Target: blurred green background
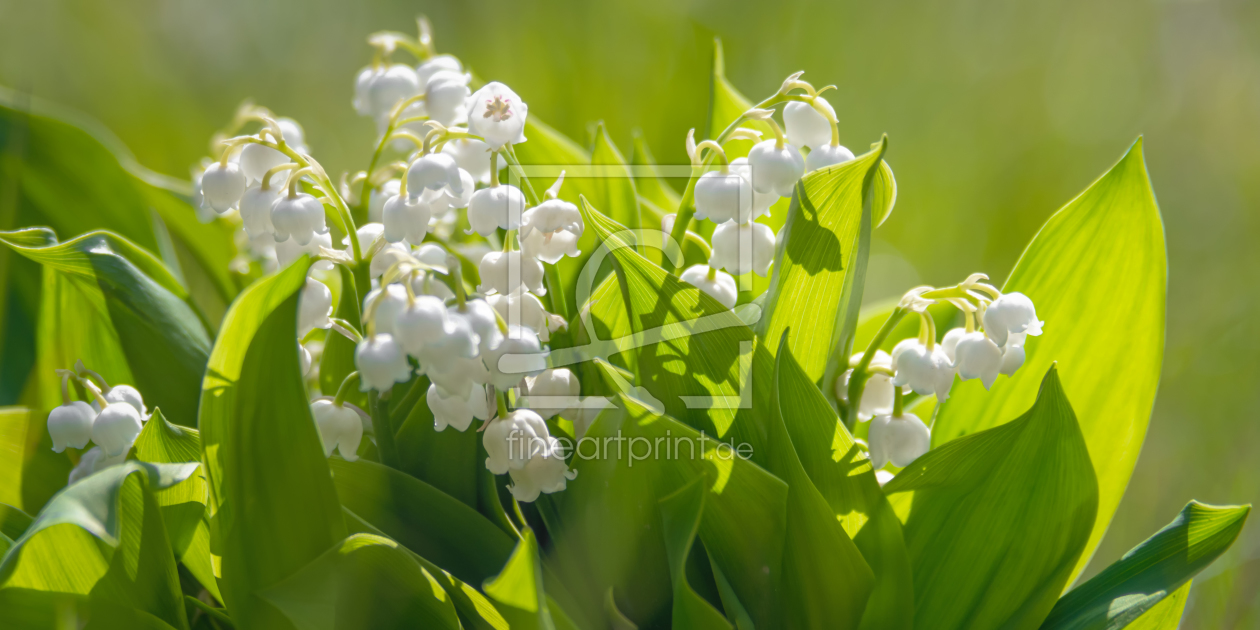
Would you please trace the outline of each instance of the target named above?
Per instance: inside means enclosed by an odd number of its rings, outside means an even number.
[[[886,131],[901,191],[894,216],[875,235],[871,299],[897,294],[917,283],[950,284],[972,271],[985,271],[1000,282],[1044,219],[1108,168],[1141,133],[1167,231],[1170,264],[1167,344],[1163,380],[1147,440],[1131,486],[1093,565],[1092,574],[1169,521],[1190,497],[1217,504],[1260,501],[1260,318],[1260,247],[1260,3],[1237,0],[1158,0],[1007,2],[968,0],[872,2],[750,2],[742,0],[641,0],[634,2],[334,2],[1,0],[0,5],[0,84],[82,111],[112,129],[148,168],[184,178],[210,138],[245,96],[304,123],[312,150],[331,172],[364,168],[375,133],[369,120],[356,117],[350,106],[354,73],[370,59],[365,35],[381,28],[413,32],[417,13],[431,16],[439,49],[459,56],[483,78],[505,81],[519,92],[536,115],[582,143],[592,123],[602,119],[625,152],[634,129],[641,129],[659,161],[682,163],[686,129],[705,126],[712,37],[724,39],[728,78],[754,101],[772,92],[789,72],[803,69],[816,86],[833,83],[843,142],[859,153]],[[1230,553],[1198,579],[1184,628],[1260,628],[1260,525],[1252,523]]]

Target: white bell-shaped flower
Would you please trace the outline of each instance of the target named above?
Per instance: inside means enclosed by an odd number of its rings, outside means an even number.
[[[461,63],[455,56],[447,54],[439,54],[431,57],[425,60],[417,66],[416,73],[420,85],[426,85],[431,77],[439,71],[448,71],[462,73],[464,68]]]
[[[946,332],[940,343],[940,345],[948,358],[956,364],[956,355],[955,351],[959,341],[967,334],[965,328],[957,327]]]
[[[392,179],[371,190],[369,194],[368,215],[369,222],[376,223],[382,223],[384,205],[387,200],[398,195],[401,188],[401,179]]]
[[[308,277],[299,299],[298,324],[298,336],[303,337],[313,329],[327,329],[331,324],[329,319],[333,311],[331,291],[323,282]]]
[[[474,419],[488,420],[492,414],[485,387],[479,385],[472,388],[471,396],[466,399],[458,396],[445,397],[436,385],[431,384],[426,397],[426,401],[434,418],[434,430],[440,432],[449,426],[460,432],[466,431]]]
[[[762,193],[773,193],[783,197],[791,197],[796,183],[805,172],[805,161],[798,148],[790,144],[772,138],[758,143],[751,148],[748,157],[751,168],[753,190]]]
[[[363,433],[362,422],[357,412],[350,407],[336,405],[333,400],[319,399],[310,404],[311,413],[317,426],[326,457],[331,457],[335,448],[346,461],[354,462],[358,459],[357,452]]]
[[[240,168],[249,183],[261,182],[262,178],[271,169],[291,161],[284,153],[261,144],[249,143],[242,148],[239,159]]]
[[[488,145],[480,140],[470,139],[456,139],[447,142],[442,148],[442,153],[449,155],[454,158],[459,167],[469,173],[476,183],[486,184],[490,182],[491,168],[490,149]],[[507,162],[500,162],[501,169]]]
[[[753,187],[749,179],[734,171],[711,171],[703,174],[697,181],[694,188],[695,216],[700,219],[706,218],[718,224],[733,220],[737,223],[746,223],[751,219],[753,208]]]
[[[520,292],[512,294],[495,294],[487,297],[486,302],[495,309],[506,323],[528,327],[538,332],[540,340],[545,343],[549,341],[549,315],[538,298],[527,292]]]
[[[912,339],[907,345],[904,341],[895,349],[893,354],[896,374],[892,382],[896,386],[910,386],[917,394],[924,395],[935,394],[940,401],[945,401],[948,397],[955,373],[951,362],[939,344],[935,344],[931,350],[916,339]]]
[[[220,214],[224,214],[239,202],[246,188],[246,177],[239,164],[230,161],[225,163],[220,161],[216,161],[208,166],[203,173],[201,181],[201,190],[206,204]]]
[[[426,272],[417,272],[411,280],[412,289],[414,294],[419,295],[428,295],[436,297],[445,302],[456,297],[454,292],[439,278],[434,274],[430,274]]]
[[[712,297],[728,309],[734,308],[738,297],[738,288],[736,282],[732,276],[724,272],[716,270],[708,265],[695,265],[685,269],[679,279],[696,287]]]
[[[905,413],[899,416],[879,415],[872,420],[869,433],[870,456],[873,468],[879,469],[891,461],[896,467],[905,467],[930,450],[930,429],[913,413]]]
[[[527,409],[517,409],[504,416],[491,421],[483,433],[483,441],[487,454],[486,466],[489,471],[497,475],[524,468],[527,462],[536,455],[547,455],[551,453],[552,445],[549,440],[550,436],[546,423],[537,413]]]
[[[373,256],[369,265],[369,273],[372,278],[379,278],[393,267],[400,262],[407,261],[410,257],[410,249],[403,243],[391,243],[382,248]]]
[[[466,321],[479,338],[478,347],[483,351],[491,350],[498,347],[504,337],[504,333],[500,328],[495,306],[487,300],[475,299],[466,300],[462,311],[456,304],[448,308],[448,316],[461,318]]]
[[[62,453],[67,446],[78,449],[82,449],[92,437],[92,427],[97,414],[96,410],[90,405],[81,401],[69,401],[55,408],[49,412],[47,423],[49,433],[53,443],[52,451]]]
[[[508,471],[513,482],[508,488],[514,498],[520,502],[533,502],[543,493],[555,493],[565,489],[568,481],[576,478],[578,472],[569,470],[563,456],[563,451],[557,439],[549,436],[547,440],[548,444],[547,453],[540,453],[533,456],[524,467],[519,470],[512,469]]]
[[[410,380],[412,370],[406,359],[405,351],[392,335],[379,333],[365,339],[357,345],[355,356],[355,362],[361,378],[360,390],[365,392],[374,389],[380,391],[387,391],[396,383]]]
[[[986,389],[990,388],[998,376],[1003,358],[1003,351],[984,333],[979,331],[965,334],[958,342],[956,347],[954,364],[958,374],[963,380],[979,378]]]
[[[431,75],[425,84],[425,107],[430,118],[448,127],[466,122],[468,113],[467,100],[471,92],[468,86],[471,81],[471,75],[462,72],[447,70],[439,70]]]
[[[383,69],[369,66],[361,70],[356,76],[352,105],[358,115],[365,116],[369,116],[373,115],[371,106],[369,93],[373,82]]]
[[[374,289],[365,296],[362,313],[366,316],[370,311],[372,303],[377,302],[373,316],[374,332],[378,334],[387,334],[392,335],[396,332],[394,327],[400,314],[407,308],[407,295],[405,287],[394,282],[381,289]]]
[[[303,345],[299,343],[298,345],[299,361],[299,371],[302,376],[306,377],[310,375],[311,368],[313,367],[314,360],[309,350]]]
[[[69,472],[68,484],[71,484],[94,473],[116,465],[122,464],[126,460],[127,452],[111,457],[104,454],[103,450],[97,445],[83,453],[80,457],[79,463]]]
[[[441,392],[444,397],[454,397],[468,399],[478,386],[484,386],[491,378],[480,357],[468,358],[456,355],[446,357],[439,357],[427,363],[425,373]]]
[[[509,185],[500,185],[478,190],[472,195],[468,208],[467,215],[472,231],[485,236],[492,234],[499,228],[511,230],[520,228],[526,203],[526,198],[519,188]]]
[[[451,327],[447,317],[447,309],[443,301],[435,297],[422,295],[417,297],[398,314],[394,328],[394,334],[405,350],[413,356],[419,356],[427,344],[433,343],[447,334]]]
[[[878,483],[881,487],[885,485],[895,477],[894,473],[887,470],[875,470],[875,476]]]
[[[357,228],[356,233],[358,239],[361,247],[364,251],[368,250],[376,239],[383,236],[384,232],[384,224],[375,222],[369,222],[361,225]],[[347,236],[342,239],[342,247],[351,247],[350,238]]]
[[[138,411],[141,417],[142,421],[147,421],[148,417],[147,408],[139,391],[130,385],[121,384],[111,387],[104,395],[105,400],[110,403],[125,403],[130,405]]]
[[[1005,346],[1009,333],[1023,333],[1034,336],[1039,336],[1045,323],[1037,319],[1034,305],[1031,299],[1021,293],[1013,292],[1003,294],[989,305],[984,315],[984,330],[998,346]]]
[[[546,369],[536,376],[525,378],[526,405],[541,415],[544,419],[552,417],[580,403],[580,383],[576,375],[567,368]]]
[[[105,406],[97,416],[92,426],[92,441],[103,449],[105,455],[113,457],[125,453],[129,450],[142,429],[142,413],[130,404],[123,402],[115,402]]]
[[[546,361],[538,335],[530,328],[508,324],[508,333],[496,348],[482,352],[482,359],[490,375],[489,383],[500,389],[506,389],[516,386],[524,377],[537,374],[546,368]]]
[[[284,141],[288,146],[299,153],[308,153],[308,147],[306,146],[304,130],[300,124],[294,119],[287,117],[278,117],[276,121]]]
[[[332,249],[331,233],[324,232],[313,237],[310,242],[304,245],[298,244],[296,240],[291,238],[281,242],[276,242],[274,246],[275,254],[278,263],[281,268],[289,266],[303,254],[308,254],[316,257],[320,252],[321,247]],[[332,270],[332,262],[325,260],[315,262],[310,268],[314,270]]]
[[[373,73],[366,86],[366,114],[379,119],[387,117],[393,107],[401,100],[420,94],[422,88],[414,68],[401,64],[395,64]]]
[[[274,187],[262,189],[260,184],[255,184],[248,187],[242,196],[239,206],[239,212],[247,234],[251,237],[255,237],[265,233],[270,233],[274,229],[271,222],[271,208],[279,198],[283,191]]]
[[[999,370],[1000,373],[1009,376],[1013,375],[1023,364],[1025,360],[1025,351],[1024,346],[1026,337],[1026,333],[1011,333],[1008,337],[1007,342],[1003,349],[1001,366]]]
[[[327,230],[324,209],[322,203],[312,195],[304,193],[298,193],[294,195],[283,195],[274,202],[271,211],[271,219],[277,243],[292,238],[300,246],[308,245],[317,234],[325,234]]]
[[[800,146],[806,146],[814,149],[829,144],[832,136],[831,125],[826,116],[819,112],[810,104],[797,101],[786,103],[783,113],[786,136],[791,143]],[[824,97],[816,97],[816,102],[834,114],[834,110]]]
[[[467,98],[466,105],[469,133],[482,137],[490,148],[497,150],[506,144],[517,144],[525,141],[524,130],[529,108],[512,89],[500,82],[490,82]]]
[[[890,414],[894,406],[895,388],[892,383],[892,378],[883,373],[870,373],[866,381],[858,408],[858,420],[866,421],[877,415]],[[848,390],[854,369],[849,369],[836,380],[835,393],[838,400],[848,403]],[[892,358],[882,350],[877,350],[870,363],[870,367],[892,368]],[[859,364],[863,355],[859,353],[851,357],[849,365],[855,367]]]
[[[432,202],[431,207],[435,214],[443,213],[450,209],[459,209],[468,207],[475,192],[476,182],[469,172],[460,167],[459,172],[462,188],[462,193],[456,194],[450,189],[444,189],[437,199]]]
[[[436,191],[448,188],[457,195],[463,193],[463,181],[460,174],[458,165],[452,157],[443,153],[432,153],[418,158],[410,163],[406,172],[408,196],[410,201],[414,202],[419,199],[426,189]]]
[[[417,244],[423,241],[427,233],[431,216],[431,208],[426,199],[432,191],[428,191],[419,198],[413,199],[398,194],[385,202],[382,213],[383,237],[388,243],[397,243],[405,239],[410,243]]]
[[[544,271],[541,263],[535,259],[524,255],[519,251],[489,252],[484,255],[479,265],[481,284],[477,289],[483,293],[496,292],[503,294],[510,294],[524,289],[539,295],[543,295],[547,292],[543,284]]]
[[[833,145],[829,143],[812,149],[805,159],[806,171],[811,172],[819,169],[853,160],[856,156],[848,149],[841,145]]]
[[[711,266],[725,269],[733,275],[737,276],[752,272],[764,277],[768,272],[775,253],[775,234],[769,226],[753,222],[741,224],[727,222],[716,227],[712,235],[712,255],[709,262]]]
[[[758,192],[753,188],[751,220],[764,216],[769,215],[771,206],[781,198],[774,192]],[[731,161],[730,166],[731,171],[739,174],[750,182],[752,181],[752,167],[747,157],[741,157]]]
[[[576,205],[560,199],[550,199],[523,213],[520,234],[522,250],[527,254],[549,264],[554,264],[565,256],[578,257],[581,252],[577,248],[577,242],[584,230],[584,225],[580,211]]]

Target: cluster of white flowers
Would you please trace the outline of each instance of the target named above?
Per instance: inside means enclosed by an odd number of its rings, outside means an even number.
[[[84,449],[90,441],[94,446],[80,454],[79,462],[69,474],[69,484],[95,472],[123,462],[150,416],[139,391],[130,385],[109,385],[102,376],[78,362],[73,370],[64,369],[56,371],[62,376],[62,394],[63,404],[51,410],[46,423],[53,443],[53,452],[62,453],[67,448]],[[71,399],[69,384],[71,380],[77,381],[92,400],[91,404]]]
[[[1004,293],[981,281],[988,278],[976,273],[957,287],[939,290],[924,286],[908,293],[899,306],[899,312],[917,312],[921,319],[920,336],[899,341],[890,354],[874,348],[850,357],[850,368],[836,379],[835,390],[837,400],[851,406],[850,394],[855,388],[862,393],[852,412],[859,421],[871,421],[868,438],[871,460],[877,470],[889,462],[903,468],[930,449],[930,429],[919,417],[902,409],[901,397],[912,392],[922,396],[933,395],[943,403],[948,397],[956,375],[963,380],[979,379],[986,389],[990,388],[999,374],[1012,375],[1022,366],[1025,356],[1024,344],[1028,335],[1039,336],[1045,323],[1037,319],[1033,301],[1021,293]],[[939,300],[951,303],[963,312],[965,326],[949,330],[938,344],[933,317],[925,311],[927,306]],[[855,372],[863,374],[864,383],[852,384]],[[900,319],[896,314],[884,328],[889,329]]]
[[[682,271],[680,278],[707,293],[729,309],[736,305],[738,290],[734,277],[750,273],[766,276],[772,263],[776,245],[776,235],[770,227],[756,220],[769,215],[773,204],[780,198],[791,197],[797,183],[807,172],[852,160],[855,156],[840,143],[834,110],[818,89],[801,80],[798,72],[787,79],[777,94],[761,105],[784,103],[782,127],[773,118],[774,110],[759,107],[749,110],[716,140],[694,143],[694,130],[688,135],[687,146],[694,171],[703,171],[693,182],[694,218],[715,222],[710,244],[711,254],[707,265],[696,265]],[[747,156],[729,160],[721,143],[734,140],[756,140]],[[742,125],[751,121],[764,121],[774,131],[774,138],[761,140],[761,133]],[[663,216],[662,231],[677,236],[685,234],[686,226],[678,226],[681,231],[675,234],[676,214]],[[718,163],[715,168],[707,163],[715,157]],[[708,157],[702,157],[705,149],[710,151]],[[791,94],[794,89],[804,93]]]

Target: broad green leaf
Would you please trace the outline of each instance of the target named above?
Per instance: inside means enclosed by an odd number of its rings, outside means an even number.
[[[869,240],[871,206],[879,184],[875,176],[886,148],[886,141],[874,150],[852,161],[816,171],[803,178],[796,188],[794,203],[789,213],[776,258],[759,328],[765,339],[778,340],[789,327],[793,332],[790,349],[811,381],[820,382],[828,371],[828,364],[843,348],[838,348],[846,323],[857,319],[849,316],[853,302],[860,303],[865,261],[859,254],[859,231],[865,229],[865,239]],[[857,286],[846,285],[846,278],[850,278]]]
[[[68,475],[73,466],[67,454],[53,453],[51,439],[46,428],[47,414],[23,407],[1,407],[0,412],[0,504],[6,504],[30,513],[36,513],[59,490],[65,486]]]
[[[8,505],[0,504],[0,534],[12,541],[20,537],[32,523],[33,519],[30,515],[15,507]],[[1,558],[4,552],[0,552]]]
[[[146,405],[165,408],[179,424],[191,425],[195,418],[200,379],[205,369],[211,341],[184,288],[156,258],[120,236],[105,232],[93,232],[60,244],[32,248],[22,244],[25,234],[2,233],[0,241],[20,254],[45,266],[42,317],[38,335],[40,398],[45,409],[61,405],[60,380],[53,370],[72,367],[79,359],[114,383],[130,383],[145,394]]]
[[[477,584],[498,572],[511,553],[513,541],[495,525],[473,509],[423,482],[391,468],[361,459],[354,462],[331,458],[330,463],[338,494],[343,505],[365,521],[417,554],[450,572],[462,581]]]
[[[995,426],[1029,406],[1037,392],[1036,376],[1056,362],[1061,368],[1064,388],[1071,393],[1099,483],[1099,513],[1084,553],[1072,573],[1073,578],[1081,573],[1107,528],[1130,479],[1145,436],[1161,370],[1164,342],[1167,265],[1162,221],[1146,171],[1140,138],[1114,167],[1050,218],[1022,255],[1002,290],[1026,294],[1036,304],[1038,317],[1046,321],[1045,334],[1027,341],[1025,364],[1013,379],[999,379],[990,392],[984,391],[977,379],[956,385],[949,401],[940,411],[933,436],[934,446]]]
[[[945,630],[1028,629],[1038,627],[1070,580],[1071,572],[1083,552],[1098,509],[1098,488],[1085,443],[1056,370],[1050,367],[1033,408],[1009,423],[950,442],[927,453],[902,470],[884,489],[889,495],[913,491],[905,524],[905,537],[913,569],[916,626]]]
[[[299,371],[296,335],[298,301],[310,261],[305,256],[283,271],[260,280],[243,292],[226,315],[207,367],[199,416],[203,455],[211,485],[212,510],[222,537],[222,593],[235,621],[245,627],[286,628],[291,624],[257,594],[300,570],[346,536],[344,519]]]
[[[90,595],[92,600],[111,602],[149,612],[178,628],[187,628],[176,570],[156,494],[182,482],[195,472],[199,464],[153,464],[129,461],[88,476],[55,496],[0,561],[0,590],[20,588]]]
[[[601,122],[596,128],[594,145],[591,157],[592,173],[592,184],[596,192],[588,198],[607,213],[609,217],[621,224],[637,228],[643,226],[638,205],[638,197],[633,176],[626,160],[609,137],[606,129]]]
[[[787,524],[779,605],[784,626],[796,628],[859,628],[875,576],[844,528],[842,522],[812,482],[800,461],[785,423],[790,418],[795,422],[797,417],[784,412],[791,403],[779,383],[800,373],[799,369],[790,374],[785,364],[794,362],[789,349],[789,334],[784,332],[776,359],[774,397],[769,425],[770,436],[767,469],[788,484]]]
[[[640,203],[646,201],[660,210],[662,215],[675,213],[681,200],[680,195],[674,190],[666,180],[657,174],[656,164],[646,140],[640,132],[633,135],[633,148],[630,163],[639,168],[639,172],[650,171],[652,175],[641,175],[635,179],[635,186],[640,198]],[[653,225],[645,223],[642,227],[655,227]],[[654,218],[659,222],[659,215]]]
[[[177,241],[177,249],[209,278],[219,298],[227,302],[239,289],[229,270],[236,253],[231,222],[221,219],[202,225],[190,203],[191,186],[142,167],[119,140],[98,123],[59,108],[0,89],[0,153],[15,157],[0,163],[0,181],[16,181],[20,192],[18,199],[22,225],[48,225],[61,235],[78,235],[95,230],[107,230],[120,234],[156,255],[160,250],[152,219],[155,213]]]
[[[281,611],[297,630],[342,630],[393,627],[446,628],[454,630],[461,627],[452,601],[435,578],[392,540],[370,534],[353,534],[283,581],[262,591],[261,596]]]
[[[175,556],[210,594],[222,601],[211,559],[208,514],[205,506],[209,499],[205,470],[200,468],[194,474],[176,486],[165,491],[158,496],[158,502],[162,507],[164,519]],[[201,457],[200,435],[197,430],[172,424],[165,419],[160,410],[156,409],[135,442],[136,459],[152,463],[172,463],[199,462]]]
[[[1238,536],[1250,511],[1250,506],[1217,507],[1191,501],[1172,522],[1094,577],[1070,591],[1059,600],[1041,627],[1046,630],[1118,629],[1139,626],[1135,621],[1156,612],[1153,608],[1182,588],[1200,571],[1207,567],[1231,546]],[[1181,607],[1174,606],[1179,621]]]
[[[708,130],[704,138],[697,137],[697,142],[704,139],[716,139],[719,134],[754,105],[730,83],[726,76],[723,46],[720,39],[715,38],[714,42],[710,81],[710,94]],[[727,157],[732,160],[741,157],[746,157],[754,143],[749,140],[737,140],[724,144]],[[764,138],[773,138],[773,130],[766,121],[747,121],[740,126],[762,132]]]
[[[1187,582],[1171,594],[1165,597],[1137,619],[1125,627],[1129,630],[1177,630],[1181,627],[1181,623],[1185,610],[1192,584],[1192,580]]]
[[[483,589],[489,599],[496,603],[498,608],[512,628],[547,630],[552,630],[556,627],[549,610],[548,600],[544,592],[542,564],[539,554],[538,543],[532,530],[526,527],[519,542],[499,574],[485,581]]]
[[[658,502],[663,524],[663,532],[670,565],[670,573],[673,589],[672,627],[681,628],[731,630],[732,626],[721,613],[695,591],[687,581],[686,572],[687,561],[700,525],[706,493],[706,489],[702,478],[698,478],[673,494],[663,498]]]
[[[473,430],[459,431],[449,428],[440,432],[436,431],[433,417],[425,394],[413,407],[398,430],[395,441],[400,455],[400,469],[427,484],[475,509],[477,505],[477,467],[484,467],[484,459],[478,457],[478,445],[482,435]]]
[[[775,383],[778,408],[800,464],[812,483],[864,557],[874,574],[873,588],[865,606],[860,627],[869,630],[910,629],[913,623],[914,591],[910,563],[903,536],[901,524],[875,478],[869,459],[860,449],[826,400],[786,349],[781,348],[777,360]],[[797,485],[789,480],[790,488]]]

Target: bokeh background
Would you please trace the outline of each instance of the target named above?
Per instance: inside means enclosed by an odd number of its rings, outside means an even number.
[[[1094,573],[1170,520],[1190,497],[1213,503],[1260,502],[1260,168],[1260,3],[1243,0],[1068,0],[1053,2],[962,0],[835,1],[831,2],[721,0],[364,2],[216,0],[0,0],[0,84],[79,110],[113,130],[146,167],[182,178],[245,96],[301,121],[315,153],[331,172],[364,168],[374,136],[370,121],[356,117],[350,106],[354,73],[370,59],[365,35],[383,29],[413,32],[417,13],[430,15],[440,50],[458,55],[482,77],[507,82],[530,104],[530,111],[582,143],[593,123],[602,119],[625,152],[635,129],[641,130],[659,161],[683,163],[686,129],[705,127],[713,37],[723,38],[729,79],[755,101],[769,94],[795,69],[817,85],[833,83],[843,142],[858,153],[886,131],[900,188],[897,210],[875,237],[871,299],[897,294],[918,283],[949,284],[978,269],[1001,281],[1042,221],[1109,167],[1140,133],[1167,230],[1170,269],[1167,340],[1163,377],[1148,436],[1132,484],[1089,573]],[[1250,523],[1236,547],[1197,580],[1184,628],[1260,628],[1260,523]]]

